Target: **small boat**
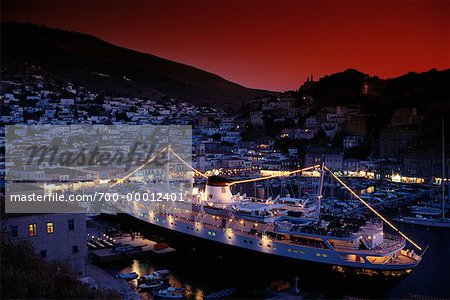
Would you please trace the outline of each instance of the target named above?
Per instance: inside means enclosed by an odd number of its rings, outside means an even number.
[[[167,284],[163,282],[165,281],[155,281],[153,282],[143,283],[138,285],[137,287],[142,290],[144,290],[155,289],[165,287],[163,286]]]
[[[140,276],[135,272],[129,272],[131,273],[126,273],[118,274],[117,273],[116,278],[122,278],[120,279],[131,280],[136,279]]]
[[[420,215],[416,215],[415,217],[404,216],[400,216],[396,218],[393,219],[393,220],[401,223],[410,224],[420,225],[424,226],[433,227],[450,228],[450,219],[446,218],[442,219],[443,218],[428,218]]]
[[[276,217],[270,205],[252,202],[243,202],[245,203],[231,205],[232,211],[236,218],[241,219],[252,221],[265,223],[268,222],[272,222]]]
[[[312,203],[309,198],[292,198],[289,194],[285,197],[278,197],[274,200],[276,205],[280,206],[280,209],[290,212],[302,213],[307,216],[309,215],[313,215],[315,211],[316,206],[315,203]]]
[[[185,297],[185,292],[184,294],[185,289],[184,288],[168,287],[167,289],[157,290],[152,291],[152,295],[159,298],[174,299],[184,299]]]

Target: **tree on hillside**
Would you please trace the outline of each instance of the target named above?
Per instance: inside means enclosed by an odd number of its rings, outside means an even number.
[[[100,290],[92,288],[76,279],[68,270],[64,264],[48,263],[36,254],[31,244],[26,241],[16,242],[9,241],[6,234],[2,231],[1,236],[1,280],[0,299],[28,299],[32,298],[47,299],[120,299],[120,295],[111,290]]]

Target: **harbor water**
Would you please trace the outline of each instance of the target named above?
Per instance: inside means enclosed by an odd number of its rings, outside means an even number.
[[[351,278],[331,271],[323,265],[285,259],[235,248],[181,235],[134,219],[128,216],[120,216],[112,221],[116,224],[121,224],[121,229],[138,232],[154,240],[167,241],[177,249],[177,253],[164,257],[146,257],[136,260],[124,261],[102,266],[113,274],[119,273],[136,272],[141,276],[159,269],[167,269],[171,270],[170,283],[175,286],[185,287],[189,299],[203,299],[206,295],[229,288],[238,288],[238,293],[232,296],[236,299],[255,299],[268,298],[275,296],[268,291],[271,282],[283,280],[293,283],[294,276],[299,278],[298,286],[303,296],[308,298],[339,299],[348,297],[363,298],[386,298],[395,299],[417,297],[450,298],[449,276],[450,262],[448,251],[450,244],[450,231],[446,229],[439,229],[400,224],[400,229],[407,234],[413,236],[416,242],[425,247],[429,246],[420,265],[405,278],[394,281],[380,281],[369,278]],[[140,293],[143,299],[153,299],[150,293]]]

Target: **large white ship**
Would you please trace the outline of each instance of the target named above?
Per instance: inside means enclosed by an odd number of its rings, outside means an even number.
[[[383,218],[368,219],[343,217],[320,214],[321,190],[315,199],[299,199],[288,196],[274,199],[256,199],[239,194],[233,195],[230,188],[230,181],[213,175],[207,179],[204,191],[197,192],[193,195],[192,210],[171,214],[149,210],[144,205],[135,203],[125,211],[146,222],[171,230],[215,242],[282,257],[330,265],[336,271],[360,274],[390,276],[399,276],[407,274],[420,263],[422,256],[405,248],[407,240],[418,246],[398,230],[395,235],[383,231],[383,222],[393,225]],[[325,171],[322,167],[322,179]]]

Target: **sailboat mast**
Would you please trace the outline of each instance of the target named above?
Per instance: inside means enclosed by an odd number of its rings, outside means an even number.
[[[442,126],[442,183],[441,181],[442,189],[442,218],[444,221],[445,217],[445,172],[445,142],[444,123],[444,117],[442,114],[441,118]]]

